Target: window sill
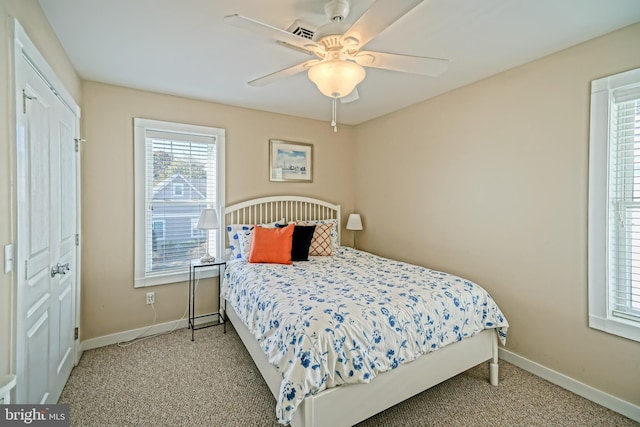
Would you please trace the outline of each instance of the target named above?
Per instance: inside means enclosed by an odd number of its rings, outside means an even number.
[[[636,322],[619,318],[614,319],[601,317],[593,315],[589,315],[589,327],[638,342],[640,342],[640,322]]]

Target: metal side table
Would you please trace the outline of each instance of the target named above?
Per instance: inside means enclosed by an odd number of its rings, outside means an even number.
[[[189,276],[188,315],[189,313],[188,326],[192,331],[192,341],[194,341],[194,334],[195,330],[222,325],[226,334],[226,320],[220,309],[216,312],[200,315],[196,315],[195,311],[196,295],[196,286],[198,279],[197,274],[199,269],[204,269],[218,267],[219,269],[218,294],[220,293],[220,284],[224,274],[224,270],[226,266],[226,262],[221,260],[216,260],[210,263],[203,263],[199,260],[192,260],[190,265]],[[212,316],[217,316],[217,320],[213,320],[197,326],[195,324],[195,320],[202,318],[209,317]]]

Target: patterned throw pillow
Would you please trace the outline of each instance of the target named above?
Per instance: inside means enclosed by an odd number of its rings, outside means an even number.
[[[237,232],[238,239],[240,244],[240,254],[241,254],[240,258],[248,261],[252,242],[253,238],[253,232],[254,226],[249,230],[241,230]]]
[[[333,226],[330,224],[317,224],[315,229],[309,250],[309,256],[331,256],[333,252],[331,234],[331,230]]]
[[[309,255],[312,256],[331,256],[338,251],[340,244],[338,238],[337,223],[337,219],[327,219],[323,220],[315,220],[297,221],[296,224],[303,225],[316,225],[316,229],[313,238]],[[325,232],[326,233],[327,228],[329,231],[329,244],[327,244]],[[317,226],[324,226],[320,228]]]
[[[241,246],[238,233],[243,232],[250,232],[253,226],[254,225],[242,224],[231,224],[226,227],[228,235],[229,243],[229,247],[231,251],[231,259],[242,258]]]

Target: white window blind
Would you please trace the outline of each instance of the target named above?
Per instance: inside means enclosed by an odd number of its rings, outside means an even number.
[[[640,321],[640,86],[631,88],[624,88],[612,91],[610,122],[609,208],[610,249],[610,274],[609,297],[611,314]]]
[[[640,341],[640,69],[592,81],[589,189],[589,326],[634,340]]]
[[[224,175],[220,156],[225,132],[219,129],[140,119],[136,120],[136,286],[144,286],[185,280],[191,260],[199,258],[207,252],[220,256],[220,230],[193,230],[203,208],[219,209],[222,205],[221,186]]]

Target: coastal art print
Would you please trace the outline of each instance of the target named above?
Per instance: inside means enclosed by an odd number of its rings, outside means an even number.
[[[270,181],[295,181],[312,182],[312,154],[313,148],[312,144],[275,140],[270,140]]]

